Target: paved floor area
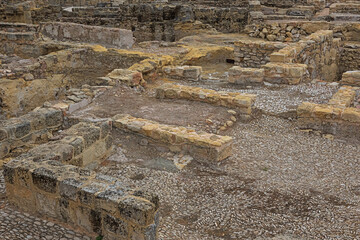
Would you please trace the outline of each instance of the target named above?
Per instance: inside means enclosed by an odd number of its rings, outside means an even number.
[[[227,134],[235,137],[234,155],[220,164],[201,163],[194,161],[180,172],[170,168],[167,153],[144,146],[119,143],[122,147],[116,157],[112,156],[110,164],[99,169],[102,173],[114,176],[131,185],[138,185],[158,193],[161,200],[161,222],[159,231],[161,239],[212,239],[323,239],[360,239],[360,143],[341,139],[331,140],[317,134],[302,132],[296,128],[295,122],[276,117],[264,115],[248,124],[237,123]],[[135,149],[143,154],[134,155]]]

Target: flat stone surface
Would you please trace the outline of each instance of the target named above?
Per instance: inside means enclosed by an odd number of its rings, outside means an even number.
[[[40,240],[90,240],[90,237],[73,231],[53,222],[38,218],[30,215],[26,213],[20,212],[14,209],[10,206],[6,200],[5,195],[5,184],[3,176],[3,172],[4,171],[0,170],[0,240],[23,240],[27,239]]]

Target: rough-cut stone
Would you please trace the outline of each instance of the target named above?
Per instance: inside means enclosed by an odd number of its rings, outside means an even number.
[[[355,70],[357,71],[348,71],[344,73],[343,72],[342,78],[340,82],[340,83],[350,85],[356,86],[360,86],[360,70]]]
[[[122,130],[134,132],[145,136],[156,141],[170,145],[179,147],[179,151],[187,151],[191,155],[202,160],[221,161],[231,155],[232,137],[224,136],[202,132],[196,132],[193,129],[184,127],[166,125],[145,119],[137,118],[127,115],[116,115],[114,118],[114,127]]]
[[[163,71],[165,74],[171,78],[176,79],[180,79],[192,81],[199,81],[201,78],[202,67],[198,66],[165,66],[167,67],[163,67]]]
[[[244,68],[237,66],[235,66],[230,69],[229,68],[229,73],[228,82],[242,85],[253,84],[259,84],[263,82],[264,78],[264,69],[260,68]]]
[[[143,85],[145,84],[145,80],[144,80],[141,72],[129,70],[127,69],[114,69],[114,70],[106,76],[116,82],[123,83],[129,86],[134,86]]]
[[[156,97],[161,99],[162,98],[174,98],[185,99],[195,101],[199,101],[208,103],[237,109],[241,114],[251,115],[252,107],[256,99],[256,95],[250,94],[237,93],[225,92],[220,92],[213,90],[181,85],[169,84],[164,84],[157,88],[156,89]]]
[[[96,143],[107,139],[106,135],[110,133],[111,126],[106,122],[94,124],[90,123],[81,123],[66,130],[62,133],[63,138],[50,143],[33,148],[30,152],[23,154],[4,165],[4,174],[9,202],[27,212],[55,219],[80,228],[91,234],[101,235],[115,239],[136,239],[139,234],[145,236],[151,232],[151,237],[156,237],[158,222],[158,197],[154,194],[149,194],[144,190],[123,185],[118,179],[100,174],[70,165],[65,165],[59,161],[49,160],[48,155],[59,156],[68,155],[64,149],[56,146],[73,146],[64,144],[64,142],[71,142],[70,139],[85,139],[79,142],[82,147],[82,153],[89,151],[97,151]],[[77,156],[73,153],[69,157],[74,158]],[[136,234],[130,227],[137,229]],[[72,163],[71,159],[66,159],[68,163]],[[85,144],[88,140],[90,144]],[[88,131],[93,129],[97,131]]]

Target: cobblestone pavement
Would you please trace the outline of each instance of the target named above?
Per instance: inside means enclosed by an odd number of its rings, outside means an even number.
[[[160,200],[160,213],[161,217],[159,229],[160,240],[194,239],[205,240],[253,239],[260,240],[313,240],[334,239],[349,240],[360,239],[360,186],[359,143],[337,138],[330,140],[320,135],[298,131],[294,122],[271,116],[264,116],[247,124],[238,122],[227,134],[234,137],[233,156],[219,164],[200,163],[193,161],[179,172],[168,166],[167,152],[156,153],[154,148],[138,144],[133,146],[126,142],[118,142],[123,152],[111,157],[108,164],[99,168],[100,172],[121,179],[124,183],[136,185],[158,193]],[[115,141],[124,141],[121,135],[114,135]]]
[[[0,170],[0,240],[25,240],[29,239],[38,240],[90,240],[91,238],[87,236],[82,235],[52,222],[35,217],[25,213],[22,213],[13,209],[7,204],[5,196],[5,185],[3,176],[3,172],[4,171]]]

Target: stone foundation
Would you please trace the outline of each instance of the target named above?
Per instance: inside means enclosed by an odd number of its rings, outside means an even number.
[[[293,45],[288,46],[270,55],[270,59],[271,63],[286,63],[291,64],[293,63],[306,64],[311,79],[321,79],[327,81],[335,81],[339,79],[339,71],[338,66],[340,58],[340,54],[341,43],[340,39],[333,39],[333,31],[325,30],[327,31],[319,31]],[[266,70],[265,75],[266,77]]]
[[[208,89],[202,89],[204,88],[186,86],[182,85],[168,84],[164,84],[156,89],[156,97],[162,99],[162,98],[179,99],[184,99],[194,101],[198,101],[205,102],[210,104],[222,106],[236,109],[240,114],[247,115],[251,115],[252,111],[252,107],[256,99],[256,95],[250,94],[220,92]]]
[[[98,44],[108,47],[111,47],[123,49],[127,49],[131,48],[134,43],[133,33],[129,30],[114,28],[102,27],[86,25],[71,23],[67,23],[51,22],[49,23],[41,23],[41,33],[45,36],[58,41],[70,41],[87,43]]]
[[[63,115],[61,111],[53,109],[40,108],[18,118],[13,118],[8,120],[0,121],[0,158],[4,158],[15,148],[36,143],[46,142],[51,135],[52,137],[52,132],[60,128],[63,124]]]
[[[242,85],[247,85],[260,84],[263,82],[264,78],[264,69],[260,68],[242,68],[237,66],[233,66],[229,71],[228,83],[232,83]]]
[[[235,64],[241,67],[250,68],[258,68],[264,65],[270,61],[270,55],[274,52],[278,51],[288,45],[280,42],[258,41],[246,40],[242,40],[235,43],[234,52],[235,60]]]
[[[168,77],[172,79],[186,80],[191,81],[199,81],[201,78],[202,67],[196,66],[167,66],[163,68],[163,73]]]
[[[276,63],[269,63],[264,66],[264,81],[277,84],[289,84],[291,85],[309,81],[310,77],[309,79],[308,67],[306,64],[278,63],[274,62]]]
[[[356,70],[358,71],[350,71],[346,72],[342,75],[342,79],[341,79],[340,83],[348,85],[359,86],[360,86],[360,70]]]
[[[298,123],[300,128],[308,128],[318,130],[327,133],[334,134],[357,139],[359,138],[360,120],[360,109],[358,108],[351,107],[356,94],[356,89],[348,86],[344,86],[335,94],[328,104],[318,104],[306,102],[302,103],[297,109]]]
[[[101,235],[108,239],[156,239],[156,233],[159,219],[158,214],[159,201],[157,196],[151,193],[124,185],[117,179],[74,166],[65,164],[78,163],[75,161],[81,154],[86,160],[98,151],[98,147],[92,148],[96,143],[96,139],[101,139],[106,143],[106,147],[111,147],[111,141],[107,141],[111,126],[107,123],[101,124],[94,128],[94,124],[84,123],[79,123],[63,133],[63,139],[39,147],[14,159],[4,166],[4,174],[6,185],[6,191],[9,202],[24,211],[59,221],[83,230],[94,236]],[[84,155],[89,150],[89,154]]]
[[[214,134],[210,134],[205,132],[196,132],[193,129],[184,127],[165,125],[152,121],[133,117],[129,115],[116,115],[114,118],[114,127],[119,129],[136,133],[147,137],[160,143],[164,144],[169,147],[170,150],[176,152],[181,152],[192,156],[200,160],[207,161],[220,161],[225,159],[231,155],[232,151],[232,138],[227,136],[222,136]]]

